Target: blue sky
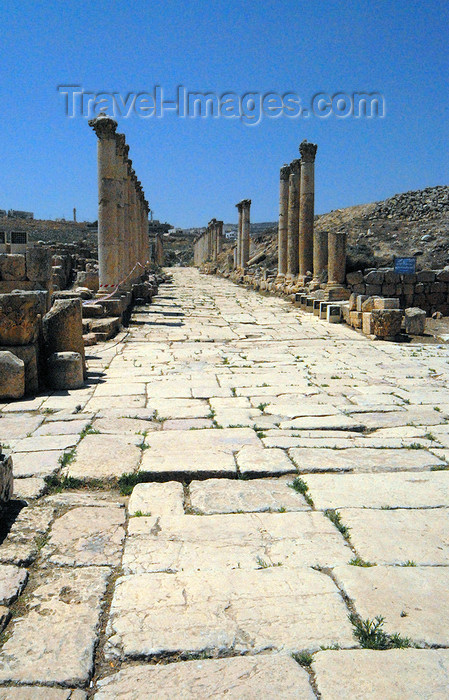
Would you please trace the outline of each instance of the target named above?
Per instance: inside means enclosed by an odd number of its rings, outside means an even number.
[[[2,32],[0,98],[1,116],[0,147],[0,208],[31,209],[38,218],[71,217],[72,207],[77,206],[79,220],[97,218],[96,138],[85,117],[67,118],[57,86],[75,84],[90,92],[152,92],[155,85],[161,85],[167,98],[173,98],[180,83],[190,91],[224,93],[296,93],[307,104],[315,93],[379,92],[384,96],[387,111],[384,119],[264,117],[258,125],[247,126],[239,119],[182,119],[173,114],[143,119],[135,115],[117,120],[130,146],[130,155],[156,217],[179,226],[201,226],[213,217],[227,221],[236,221],[235,202],[251,197],[253,222],[277,219],[279,166],[298,156],[298,145],[304,138],[317,143],[316,174],[316,212],[321,213],[335,208],[382,199],[397,192],[448,183],[448,47],[449,5],[443,1],[329,1],[275,0],[238,2],[231,0],[105,2],[20,2],[3,0],[0,10]]]

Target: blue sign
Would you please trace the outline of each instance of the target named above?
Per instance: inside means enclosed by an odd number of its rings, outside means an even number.
[[[416,257],[395,257],[394,262],[394,269],[396,273],[403,274],[414,274],[416,271]]]

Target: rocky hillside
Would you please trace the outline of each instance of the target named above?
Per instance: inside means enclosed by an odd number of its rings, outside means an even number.
[[[395,256],[417,256],[417,269],[441,268],[449,264],[449,185],[398,194],[384,201],[334,210],[323,215],[316,216],[315,226],[317,230],[330,231],[328,230],[346,231],[348,235],[348,271],[380,266],[391,266]],[[264,232],[252,232],[252,245],[251,256],[264,251],[267,257],[258,264],[271,268],[277,267],[277,223],[267,224]]]

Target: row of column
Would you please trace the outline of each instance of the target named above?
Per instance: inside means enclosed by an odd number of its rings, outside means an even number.
[[[317,146],[304,140],[299,146],[300,158],[282,166],[280,170],[280,186],[278,244],[278,282],[297,280],[302,284],[309,281],[318,286],[326,269],[328,273],[328,288],[338,287],[344,283],[346,262],[346,234],[341,232],[314,231],[314,175]]]
[[[244,270],[246,268],[250,254],[250,213],[251,199],[245,199],[236,204],[238,211],[238,224],[237,241],[235,251],[234,265],[236,268]]]
[[[98,158],[98,188],[99,196],[98,229],[99,292],[110,292],[112,288],[121,285],[126,286],[141,275],[150,258],[148,228],[149,205],[145,197],[142,186],[132,166],[132,160],[128,158],[129,147],[126,143],[124,134],[116,133],[117,121],[101,112],[97,117],[89,122],[98,138],[97,150]]]
[[[216,262],[219,255],[222,249],[223,221],[219,221],[214,218],[209,222],[205,232],[195,239],[194,244],[194,265],[198,266],[207,261]]]

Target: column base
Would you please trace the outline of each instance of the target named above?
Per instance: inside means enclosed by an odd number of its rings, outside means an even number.
[[[326,286],[324,294],[324,300],[329,301],[341,301],[349,299],[350,293],[346,288],[341,285],[337,283],[333,284],[331,283]]]

